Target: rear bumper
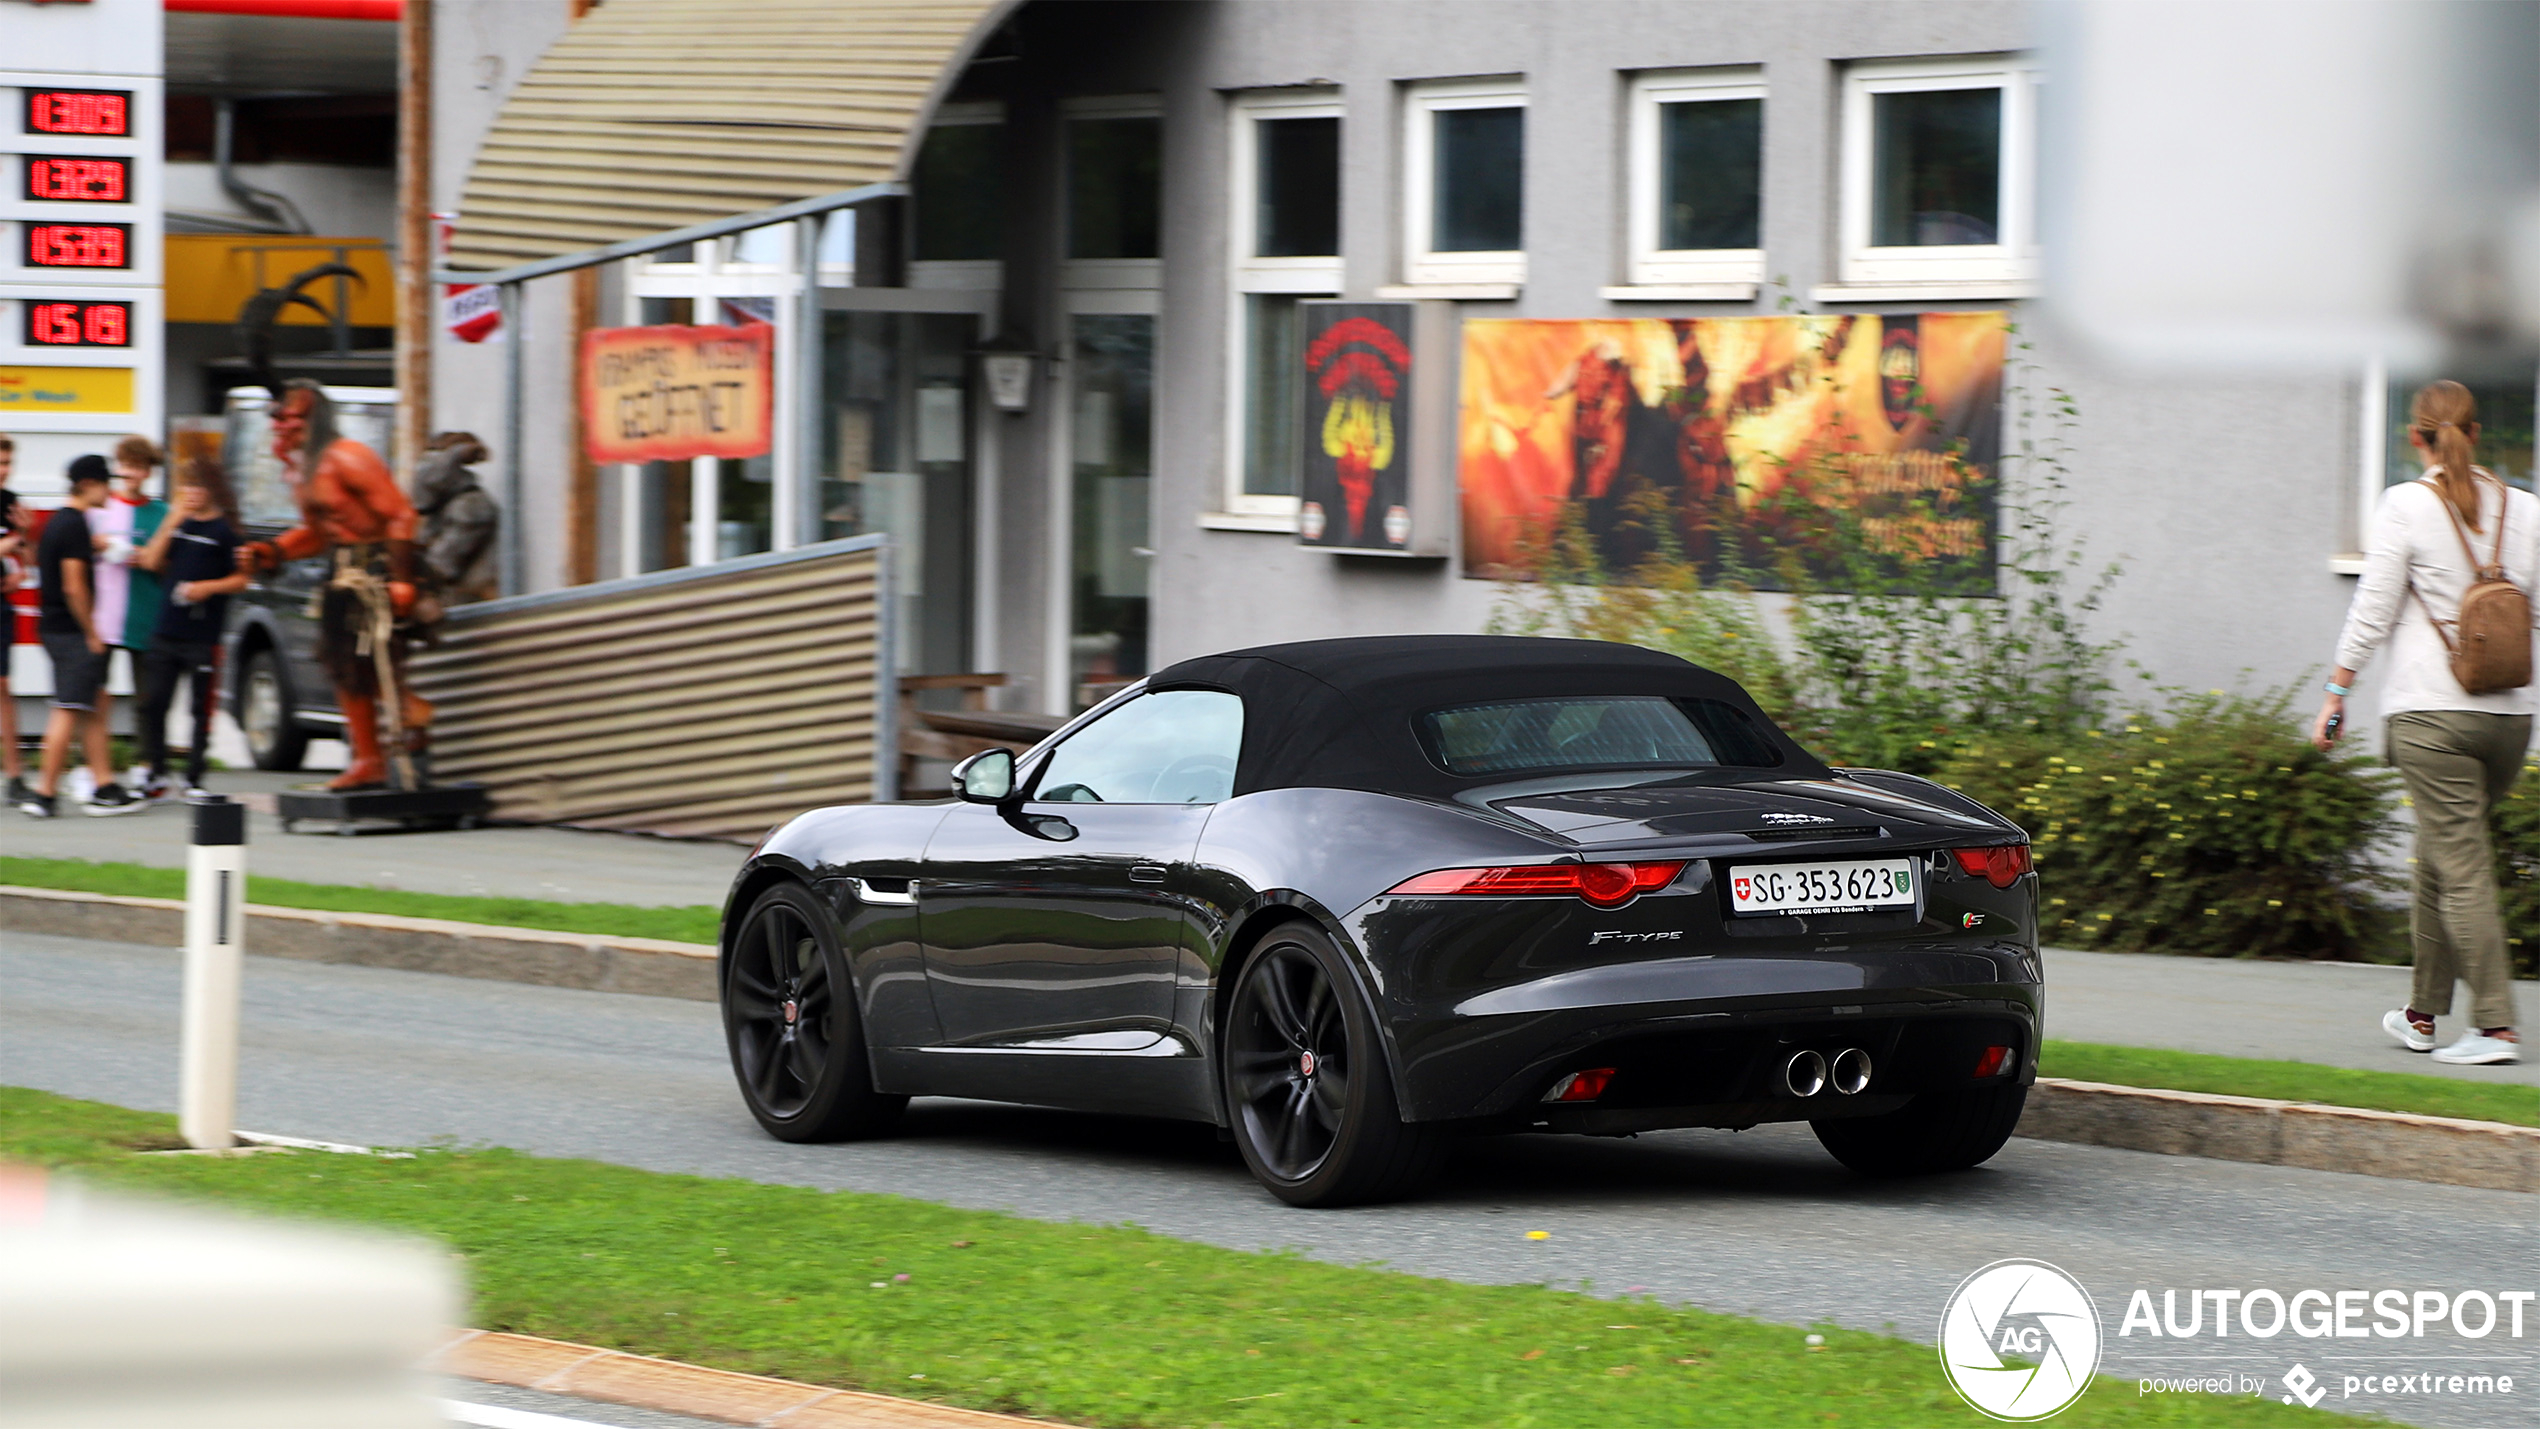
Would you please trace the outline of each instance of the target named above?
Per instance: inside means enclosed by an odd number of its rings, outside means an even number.
[[[1665,1126],[1732,1125],[1890,1111],[1914,1094],[2034,1080],[2043,997],[2034,954],[2014,946],[1918,950],[1890,945],[1874,951],[1789,956],[1672,958],[1564,972],[1430,1007],[1389,1007],[1404,1115],[1414,1121],[1480,1121],[1616,1134]],[[1850,1047],[1868,1052],[1874,1065],[1870,1085],[1857,1095],[1788,1096],[1778,1075],[1792,1053],[1810,1048],[1829,1058]],[[1599,1067],[1618,1069],[1609,1090],[1594,1103],[1545,1104],[1544,1093],[1569,1072]],[[2013,1049],[2005,1069],[1982,1082],[1972,1075],[1990,1045]]]

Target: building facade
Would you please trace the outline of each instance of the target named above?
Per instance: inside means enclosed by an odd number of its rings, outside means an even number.
[[[996,11],[928,108],[901,198],[867,203],[808,232],[791,224],[528,284],[518,329],[493,342],[440,341],[435,426],[499,431],[507,340],[522,346],[521,527],[531,590],[885,529],[900,548],[904,673],[1005,672],[1005,705],[1060,713],[1177,657],[1314,635],[1482,629],[1504,595],[1475,554],[1472,372],[1385,439],[1432,494],[1404,504],[1401,545],[1329,546],[1340,509],[1300,494],[1322,436],[1302,415],[1317,389],[1304,344],[1341,314],[1316,300],[1399,306],[1423,335],[1413,366],[1455,363],[1475,322],[1620,323],[1682,339],[1632,409],[1656,411],[1707,381],[1750,416],[1774,405],[1695,373],[1700,323],[1778,316],[1877,365],[1917,330],[1930,348],[1953,314],[2007,313],[2005,457],[2017,482],[2024,440],[2062,445],[2067,532],[2093,566],[2122,565],[2094,628],[2167,685],[2273,687],[2314,677],[2331,649],[2373,491],[2411,471],[2388,459],[2390,373],[2334,382],[2129,378],[2079,361],[2038,313],[2039,78],[2023,5],[1985,0],[1553,4],[1551,0],[1041,0]],[[583,469],[571,396],[576,327],[760,321],[818,349],[819,391],[780,390],[769,455]],[[574,21],[567,0],[442,0],[437,6],[436,204],[459,211],[477,148],[521,80]],[[2532,381],[2493,384],[2499,465],[2528,475]],[[1577,427],[1607,328],[1581,327],[1581,356],[1543,399]],[[2020,424],[2069,400],[2069,419]],[[991,368],[1029,380],[991,391]]]

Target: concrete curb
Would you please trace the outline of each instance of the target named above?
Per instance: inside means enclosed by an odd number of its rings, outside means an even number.
[[[2540,1128],[2316,1104],[2040,1078],[2032,1090],[2016,1134],[2030,1138],[2509,1191],[2540,1192]]]
[[[484,925],[393,915],[331,912],[249,904],[247,908],[247,950],[255,955],[426,972],[569,988],[713,1001],[716,949],[709,945]],[[0,928],[72,937],[168,946],[183,945],[183,901],[0,885]]]
[[[1046,1422],[932,1403],[735,1373],[516,1334],[470,1330],[438,1351],[427,1367],[441,1374],[770,1429],[1007,1429]]]

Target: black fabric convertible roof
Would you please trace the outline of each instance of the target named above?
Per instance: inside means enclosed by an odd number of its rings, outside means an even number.
[[[1460,704],[1569,695],[1649,695],[1717,700],[1746,713],[1783,754],[1771,777],[1802,779],[1831,777],[1826,766],[1783,733],[1735,681],[1683,659],[1640,647],[1599,641],[1475,635],[1353,637],[1274,645],[1185,660],[1154,674],[1148,689],[1204,688],[1233,692],[1245,700],[1245,727],[1235,784],[1236,794],[1286,787],[1344,788],[1446,798],[1464,789],[1508,781],[1508,775],[1469,777],[1450,774],[1428,759],[1414,729],[1422,713]]]

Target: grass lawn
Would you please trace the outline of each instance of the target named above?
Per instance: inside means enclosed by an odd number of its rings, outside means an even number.
[[[54,1165],[100,1181],[259,1211],[365,1222],[434,1236],[462,1254],[473,1286],[473,1323],[730,1369],[1108,1426],[1385,1426],[1986,1425],[1947,1389],[1927,1344],[1823,1327],[1824,1345],[1806,1346],[1801,1328],[1536,1287],[1483,1287],[1182,1242],[1130,1227],[1047,1223],[899,1198],[670,1175],[493,1150],[429,1150],[400,1161],[306,1152],[202,1159],[135,1155],[174,1144],[172,1118],[0,1087],[0,1158]],[[2057,1423],[2079,1425],[2293,1425],[2334,1419],[2267,1400],[2180,1395],[2139,1398],[2130,1383],[2105,1380]]]
[[[2445,1077],[2337,1068],[2292,1061],[2265,1060],[2048,1039],[2043,1045],[2040,1072],[2047,1076],[2131,1086],[2319,1103],[2341,1106],[2540,1126],[2540,1089],[2517,1083],[2464,1081]]]
[[[327,911],[387,914],[588,934],[643,937],[704,944],[715,943],[719,909],[709,906],[653,907],[621,904],[433,894],[350,885],[316,884],[249,874],[248,901],[267,905]],[[0,884],[133,896],[183,898],[185,871],[132,863],[0,856]]]

